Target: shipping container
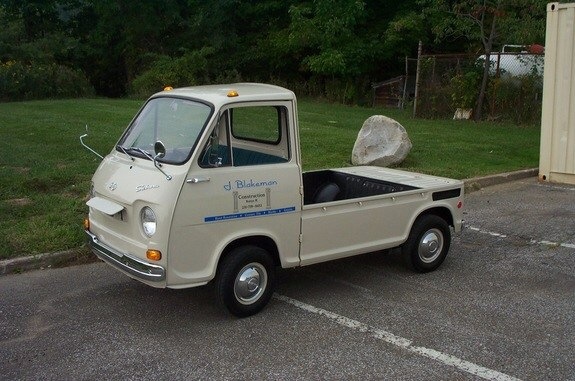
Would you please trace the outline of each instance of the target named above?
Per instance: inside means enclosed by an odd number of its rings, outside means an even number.
[[[555,2],[547,4],[547,17],[545,51],[543,101],[542,111],[539,180],[553,182],[575,184],[575,3],[563,4]]]

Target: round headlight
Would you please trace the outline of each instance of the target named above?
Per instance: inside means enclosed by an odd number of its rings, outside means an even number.
[[[152,209],[146,206],[141,210],[140,215],[142,227],[144,234],[149,237],[153,236],[156,231],[156,216]]]

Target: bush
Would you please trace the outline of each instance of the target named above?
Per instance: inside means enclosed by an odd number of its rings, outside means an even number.
[[[169,86],[176,87],[191,86],[208,82],[207,79],[207,73],[208,61],[206,57],[212,50],[208,48],[185,53],[182,57],[174,58],[167,56],[158,56],[151,65],[151,67],[133,80],[131,84],[131,94],[137,97],[147,97],[151,94],[161,91],[164,87]]]
[[[454,110],[458,108],[467,109],[472,109],[475,105],[478,96],[478,92],[481,85],[482,75],[483,68],[478,65],[477,66],[467,71],[459,73],[450,80],[452,106]]]
[[[94,95],[94,90],[85,76],[80,70],[76,70],[65,66],[54,63],[39,64],[35,63],[26,64],[19,61],[8,61],[0,64],[0,101],[13,101],[50,98],[74,98]]]
[[[491,119],[499,119],[508,120],[518,124],[538,124],[541,120],[543,80],[542,75],[535,73],[512,77],[505,77],[494,79],[491,84],[490,92],[491,92],[489,110]]]

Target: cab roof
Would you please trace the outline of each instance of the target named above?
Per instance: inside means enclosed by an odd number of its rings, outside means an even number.
[[[258,83],[236,83],[232,84],[210,85],[202,86],[186,87],[167,90],[154,94],[151,98],[170,96],[201,100],[207,101],[217,107],[226,104],[236,102],[264,101],[271,100],[295,100],[295,94],[290,90],[274,85]],[[235,96],[230,92],[235,92]]]

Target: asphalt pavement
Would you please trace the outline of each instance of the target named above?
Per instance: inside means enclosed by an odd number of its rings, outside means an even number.
[[[216,307],[211,286],[186,290],[155,289],[131,280],[102,262],[0,276],[0,374],[4,380],[180,379],[359,380],[373,379],[412,380],[575,380],[575,358],[573,353],[575,302],[575,186],[538,183],[535,177],[484,188],[465,196],[465,230],[454,237],[448,258],[437,271],[427,274],[410,273],[397,251],[373,253],[303,268],[279,271],[278,291],[266,309],[253,317],[238,320]]]

